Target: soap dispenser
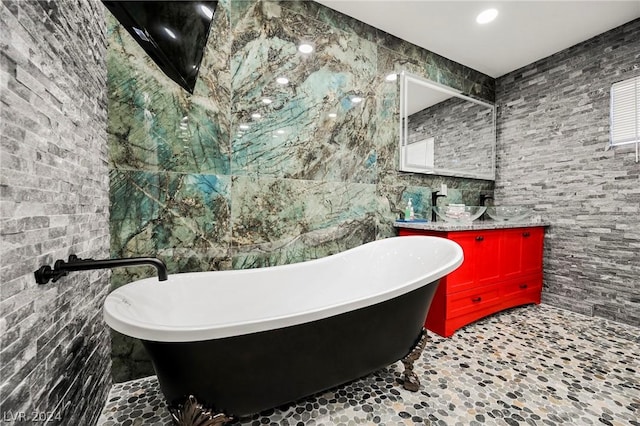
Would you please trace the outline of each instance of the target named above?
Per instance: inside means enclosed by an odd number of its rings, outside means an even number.
[[[409,199],[406,206],[405,210],[404,219],[407,220],[413,220],[415,219],[415,215],[411,199]]]

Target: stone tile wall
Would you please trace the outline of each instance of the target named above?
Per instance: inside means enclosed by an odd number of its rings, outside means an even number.
[[[606,149],[609,138],[610,87],[612,83],[640,75],[640,19],[636,20],[499,78],[496,84],[496,98],[498,102],[498,141],[497,174],[495,193],[496,203],[529,205],[552,223],[545,241],[543,302],[587,314],[606,318],[634,325],[640,324],[640,164],[636,163],[633,148]]]
[[[188,94],[160,72],[143,51],[112,18],[109,23],[108,70],[112,256],[157,256],[166,261],[170,272],[248,268],[297,262],[336,253],[375,239],[396,235],[392,225],[411,196],[418,216],[429,215],[431,188],[447,182],[450,200],[477,204],[480,191],[492,191],[493,182],[398,172],[398,84],[384,81],[387,74],[404,70],[427,77],[483,99],[494,100],[494,79],[393,37],[311,1],[230,1],[219,2],[194,94]],[[114,333],[114,377],[117,382],[153,373],[140,343]],[[113,273],[115,287],[154,272],[134,269]],[[302,39],[314,43],[314,54],[303,57],[296,49]],[[274,80],[282,74],[290,79],[289,85],[279,86]],[[358,94],[365,100],[357,105],[350,103],[350,96]],[[265,105],[261,99],[268,96],[274,102]]]
[[[104,271],[77,272],[47,285],[36,285],[33,273],[39,267],[74,253],[81,257],[104,258],[109,256],[109,213],[106,123],[106,34],[103,5],[95,1],[7,1],[0,4],[0,119],[1,125],[0,214],[1,256],[0,273],[0,416],[2,424],[36,424],[91,425],[97,419],[110,387],[110,348],[109,335],[102,319],[102,303],[109,289],[109,274]]]

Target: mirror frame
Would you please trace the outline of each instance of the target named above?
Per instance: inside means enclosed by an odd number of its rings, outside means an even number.
[[[400,74],[400,123],[399,160],[399,171],[436,175],[462,177],[495,181],[496,163],[496,105],[473,98],[463,94],[458,90],[410,73],[404,70]],[[406,155],[404,147],[407,145],[408,133],[408,120],[404,120],[408,109],[408,86],[410,82],[418,84],[424,87],[448,94],[454,97],[460,98],[491,109],[492,121],[491,126],[492,126],[491,169],[488,173],[480,173],[454,169],[444,169],[425,167],[416,167],[407,163]]]

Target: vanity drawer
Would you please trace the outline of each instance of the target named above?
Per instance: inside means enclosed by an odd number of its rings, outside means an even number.
[[[520,278],[511,280],[504,282],[500,285],[500,291],[501,309],[505,309],[510,307],[533,303],[539,304],[541,300],[542,282],[542,273],[526,276]]]
[[[484,310],[486,308],[499,304],[500,290],[498,284],[492,284],[455,293],[448,296],[447,318],[452,318],[475,312]]]
[[[500,287],[500,297],[516,297],[525,293],[540,292],[542,287],[542,278],[541,274],[534,275],[512,280],[502,283]]]

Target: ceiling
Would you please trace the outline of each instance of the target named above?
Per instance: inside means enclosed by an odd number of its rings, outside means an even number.
[[[315,0],[322,4],[440,55],[496,78],[635,19],[640,17],[640,0],[604,1],[565,0],[533,1],[478,1],[384,0]],[[475,19],[478,13],[490,7],[498,9],[499,14],[495,21],[484,25],[476,24]]]

